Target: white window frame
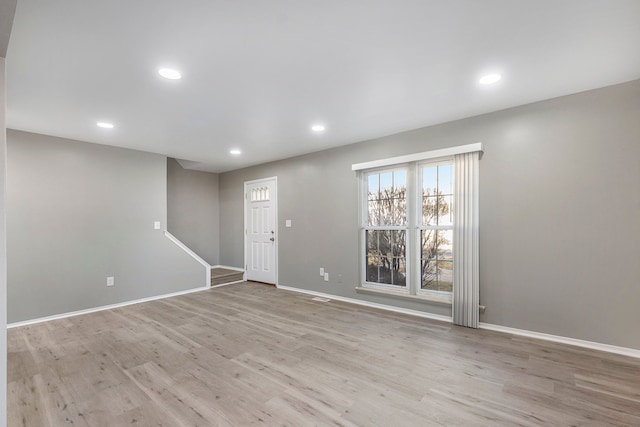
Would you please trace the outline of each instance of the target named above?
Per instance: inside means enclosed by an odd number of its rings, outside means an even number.
[[[428,296],[432,296],[442,299],[451,299],[452,292],[422,289],[421,282],[422,273],[420,260],[421,246],[421,231],[427,227],[422,224],[422,175],[420,171],[424,166],[453,165],[453,156],[447,156],[429,160],[400,164],[389,165],[360,171],[359,178],[359,204],[360,256],[361,287],[366,288],[394,291],[400,294]],[[367,255],[366,234],[367,230],[405,230],[405,239],[406,279],[405,286],[378,283],[367,281]],[[368,175],[373,174],[380,174],[386,172],[391,172],[405,169],[407,178],[407,189],[406,210],[407,220],[405,226],[368,226]],[[428,229],[453,229],[453,225],[449,226],[429,226]]]
[[[415,283],[415,295],[427,295],[451,298],[452,292],[422,289],[422,275],[420,259],[421,259],[421,235],[423,230],[449,230],[453,231],[454,223],[449,226],[428,226],[423,224],[422,205],[423,175],[420,170],[425,167],[434,167],[448,165],[453,166],[452,189],[455,198],[455,169],[453,157],[446,157],[442,158],[415,163],[415,175],[417,182],[414,197],[416,207],[414,214],[416,219],[415,246],[416,250],[413,256],[418,279]],[[452,246],[452,251],[455,252],[456,248]]]
[[[411,269],[412,264],[409,259],[410,250],[409,246],[412,240],[410,236],[412,226],[411,221],[413,208],[410,195],[413,187],[413,178],[412,168],[407,164],[400,164],[379,168],[371,169],[364,171],[360,174],[359,197],[359,215],[361,282],[363,287],[376,289],[389,290],[407,294],[411,293],[412,274]],[[405,230],[405,259],[406,263],[405,280],[405,285],[401,286],[367,281],[367,255],[366,232],[370,230]],[[402,226],[392,226],[386,225],[368,226],[368,176],[372,174],[381,174],[385,172],[392,172],[404,169],[407,178],[406,201],[406,224]]]

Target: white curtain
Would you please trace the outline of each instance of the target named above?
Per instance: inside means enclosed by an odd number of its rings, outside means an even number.
[[[479,152],[468,153],[455,155],[454,160],[455,177],[454,182],[455,187],[453,244],[454,250],[454,264],[452,310],[454,324],[478,329],[479,317]]]

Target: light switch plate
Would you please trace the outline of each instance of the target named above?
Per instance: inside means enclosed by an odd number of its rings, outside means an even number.
[[[107,284],[105,284],[109,287],[114,286],[115,282],[114,284],[114,278],[113,276],[109,276],[108,278],[107,276]]]
[[[329,274],[327,271],[324,275],[324,281],[327,282],[329,281]]]
[[[159,230],[161,228],[161,224],[160,221],[155,221],[154,224],[154,229]]]
[[[292,221],[290,220],[285,220],[285,227],[290,228],[292,227]]]
[[[324,268],[321,267],[320,270],[320,276],[324,277]]]

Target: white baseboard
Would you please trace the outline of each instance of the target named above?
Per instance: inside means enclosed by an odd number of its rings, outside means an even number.
[[[452,321],[450,317],[409,309],[382,304],[370,302],[362,300],[313,291],[286,286],[276,285],[277,288],[285,290],[307,294],[355,304],[405,314],[450,323]]]
[[[548,334],[480,322],[479,328],[489,330],[554,342],[617,354],[636,358],[640,358],[640,350],[631,348],[617,346]],[[277,288],[341,301],[410,315],[451,323],[452,319],[450,317],[427,313],[414,310],[370,302],[313,291],[285,286],[278,286]]]
[[[200,287],[182,291],[166,294],[148,297],[130,301],[81,310],[54,315],[18,322],[11,323],[7,325],[7,328],[12,328],[61,319],[75,316],[97,312],[126,306],[141,303],[172,297],[198,292],[210,289],[210,286]]]
[[[601,351],[637,358],[640,358],[640,350],[560,336],[480,322],[479,328],[508,334],[527,337]],[[96,312],[156,300],[193,293],[243,282],[243,280],[211,287],[207,286],[201,287],[119,303],[65,313],[7,324],[7,329],[23,326]],[[277,285],[278,289],[301,293],[384,310],[450,323],[452,321],[450,317],[428,313],[392,306],[324,293],[286,286]]]
[[[217,288],[226,286],[240,283],[244,283],[244,280],[239,280],[241,281],[237,281],[226,283],[213,286],[210,287],[212,288]]]
[[[240,272],[244,272],[245,270],[241,268],[228,266],[222,265],[214,265],[210,267],[213,268],[221,268],[236,271]]]
[[[596,350],[628,356],[636,358],[640,358],[640,350],[636,349],[611,345],[572,338],[514,328],[480,322],[479,328],[489,330],[510,334],[538,339],[586,348]]]

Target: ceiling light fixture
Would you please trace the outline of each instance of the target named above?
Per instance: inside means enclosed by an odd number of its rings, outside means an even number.
[[[484,76],[479,79],[479,83],[483,85],[487,85],[495,83],[499,81],[503,77],[499,74],[495,73],[491,74],[489,74]]]
[[[115,126],[111,123],[105,122],[97,122],[96,125],[101,128],[109,129],[113,129],[114,127]]]
[[[311,127],[311,130],[315,132],[321,132],[325,131],[325,127],[324,125],[316,124]]]
[[[238,155],[242,154],[241,150],[237,149],[232,149],[228,152],[233,155]]]
[[[167,79],[174,80],[180,79],[182,77],[181,76],[180,72],[174,69],[164,68],[162,68],[158,70],[159,75]]]

